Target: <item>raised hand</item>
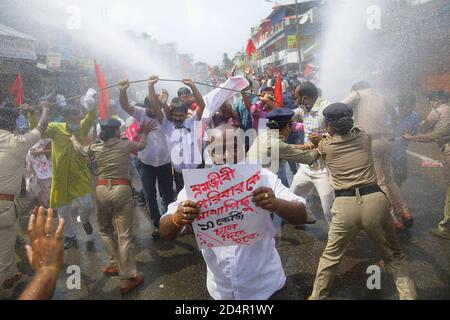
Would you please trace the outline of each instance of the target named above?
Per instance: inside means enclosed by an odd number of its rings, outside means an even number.
[[[130,86],[129,80],[127,79],[120,81],[119,84],[119,89],[122,91],[126,91]]]
[[[195,86],[194,82],[192,81],[194,80],[188,79],[184,79],[182,80],[183,84],[185,84],[187,86],[191,88]]]
[[[52,231],[54,217],[54,213],[52,209],[48,209],[47,213],[47,217],[45,217],[46,210],[42,207],[39,208],[34,210],[30,218],[28,228],[28,233],[31,243],[32,244],[25,247],[28,260],[33,270],[38,271],[45,269],[59,273],[62,268],[64,259],[63,237],[64,225],[64,220],[60,219],[56,232]]]
[[[148,81],[148,85],[150,86],[154,86],[159,80],[159,76],[153,75],[154,76],[150,76]]]

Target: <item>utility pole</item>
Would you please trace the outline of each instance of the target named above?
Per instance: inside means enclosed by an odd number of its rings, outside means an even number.
[[[298,0],[295,0],[295,7],[296,21],[297,45],[298,54],[299,72],[299,77],[301,73],[302,75],[303,70],[302,69],[302,57],[301,53],[300,34],[300,22],[298,8]]]

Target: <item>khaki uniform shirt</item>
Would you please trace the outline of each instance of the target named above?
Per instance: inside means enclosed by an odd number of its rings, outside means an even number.
[[[447,126],[450,122],[450,106],[444,104],[432,110],[426,119],[424,129],[428,131],[432,130],[437,133],[438,136],[440,132],[445,131]],[[443,150],[446,144],[443,139],[436,139],[439,145]]]
[[[85,151],[90,157],[94,157],[97,162],[97,166],[99,177],[103,179],[115,179],[119,180],[122,179],[129,180],[131,179],[129,167],[130,154],[145,149],[145,144],[133,142],[116,138],[112,138],[105,142],[101,141],[95,142],[85,148]]]
[[[373,162],[372,153],[372,140],[371,136],[356,128],[348,134],[344,136],[336,135],[323,139],[319,146],[319,150],[328,166],[332,185],[335,190],[343,190],[368,186],[377,184],[377,178]]]
[[[25,168],[25,164],[26,156],[30,148],[38,142],[42,136],[38,130],[35,129],[30,132],[23,135],[17,135],[5,130],[0,130],[0,194],[4,194],[18,196],[20,193],[22,179]]]
[[[275,134],[268,130],[267,133],[260,134],[249,150],[247,155],[249,163],[261,163],[263,167],[267,168],[273,172],[276,173],[278,166],[273,166],[273,161],[277,162],[283,160],[306,164],[311,165],[319,158],[319,154],[317,150],[313,151],[304,151],[300,150],[293,145],[288,144],[284,141],[282,136]]]
[[[361,128],[370,135],[382,135],[388,139],[388,134],[392,135],[392,131],[387,128],[387,120],[388,110],[387,105],[383,97],[378,94],[372,89],[366,89],[353,92],[342,102],[354,108],[355,116],[355,125]]]

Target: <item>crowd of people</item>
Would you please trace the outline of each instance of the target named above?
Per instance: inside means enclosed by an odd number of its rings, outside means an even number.
[[[42,102],[40,108],[24,105],[19,108],[9,105],[0,106],[0,286],[4,289],[12,288],[21,278],[15,259],[15,245],[20,230],[16,203],[24,189],[39,209],[32,213],[28,230],[31,244],[26,248],[30,262],[37,273],[22,296],[29,299],[50,298],[59,270],[63,267],[63,250],[76,250],[78,242],[73,213],[77,212],[77,219],[90,241],[94,233],[93,220],[96,216],[99,234],[110,261],[101,271],[107,277],[120,276],[120,292],[125,295],[140,287],[146,281],[137,268],[133,245],[133,222],[136,199],[146,209],[153,224],[152,238],[170,242],[182,233],[192,233],[192,224],[201,213],[194,199],[189,199],[183,179],[183,170],[228,164],[258,163],[262,165],[263,186],[255,191],[252,199],[256,206],[268,210],[268,230],[264,238],[251,246],[236,246],[201,249],[207,268],[207,288],[213,299],[287,299],[286,278],[276,247],[282,222],[297,225],[316,223],[318,214],[311,209],[310,198],[318,195],[329,230],[327,245],[320,260],[310,299],[328,299],[337,268],[351,242],[363,229],[374,243],[388,270],[392,272],[400,299],[416,299],[417,295],[408,260],[401,248],[398,233],[413,227],[414,218],[403,197],[400,187],[407,177],[407,150],[409,141],[437,142],[445,158],[446,177],[450,186],[450,110],[448,92],[438,91],[429,94],[431,112],[422,124],[415,109],[416,97],[412,95],[400,96],[396,107],[390,107],[382,95],[364,81],[354,84],[347,98],[337,103],[328,102],[314,83],[295,77],[287,77],[276,85],[277,79],[260,79],[246,67],[243,76],[234,76],[234,70],[227,81],[204,97],[193,81],[186,78],[172,101],[167,90],[155,88],[165,85],[156,75],[148,79],[148,93],[139,101],[131,101],[128,96],[131,86],[128,80],[120,81],[119,107],[112,108],[110,117],[98,120],[96,90],[89,90],[81,102],[66,102],[61,114],[55,114],[49,102]],[[437,237],[450,240],[450,191],[449,187],[442,222],[431,232]],[[226,138],[238,132],[254,132],[255,139],[245,139],[241,142]],[[223,150],[207,148],[218,137],[222,138]],[[55,234],[52,223],[57,214],[62,219]],[[54,248],[45,251],[46,258],[36,261],[37,252],[42,255],[42,247]],[[281,84],[283,97],[279,97],[276,86]]]

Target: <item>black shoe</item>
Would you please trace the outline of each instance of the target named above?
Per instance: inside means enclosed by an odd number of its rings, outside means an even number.
[[[160,237],[159,229],[157,228],[155,228],[152,234],[152,238],[155,239],[159,239]]]
[[[93,233],[93,229],[92,225],[88,222],[89,223],[83,224],[83,228],[86,234],[87,235],[91,235]]]
[[[67,250],[73,247],[78,248],[77,241],[76,237],[70,238],[72,237],[65,237],[64,240],[64,249]]]

